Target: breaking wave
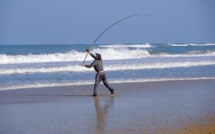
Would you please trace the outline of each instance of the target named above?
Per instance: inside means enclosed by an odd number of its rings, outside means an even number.
[[[215,46],[215,43],[210,43],[198,44],[192,43],[189,43],[185,44],[167,44],[170,46],[182,47],[191,46]]]
[[[180,57],[201,56],[215,56],[215,50],[199,51],[191,51],[186,53],[176,54],[164,53],[154,52],[154,51],[150,49],[150,50],[143,48],[129,49],[120,45],[120,47],[115,46],[111,45],[109,48],[107,44],[107,47],[93,49],[92,53],[99,53],[101,54],[103,59],[106,60],[118,60],[135,59],[149,57]],[[71,50],[71,51],[63,53],[45,54],[41,54],[35,55],[37,54],[17,55],[12,55],[0,54],[0,64],[10,64],[29,63],[33,63],[54,62],[60,62],[79,61],[83,61],[86,54],[86,52],[80,52],[75,50]],[[89,55],[86,60],[88,61],[93,59]],[[128,46],[130,45],[125,45]]]
[[[32,63],[51,62],[59,62],[78,61],[83,61],[86,54],[85,52],[80,52],[73,50],[72,51],[65,53],[46,54],[34,55],[30,54],[26,55],[12,55],[0,54],[0,64],[4,64],[23,63]],[[146,50],[137,49],[135,50],[130,50],[126,48],[117,49],[113,48],[100,49],[98,48],[91,51],[94,53],[98,53],[102,54],[102,58],[106,60],[128,59],[139,58],[141,58],[146,57],[150,55],[148,51]],[[92,60],[92,59],[89,55],[86,60]]]
[[[161,69],[168,68],[185,67],[204,66],[211,65],[215,65],[215,61],[201,61],[197,62],[180,62],[162,63],[143,64],[119,64],[109,65],[105,65],[105,71],[116,71],[131,70],[150,69]],[[49,73],[68,72],[90,72],[94,71],[92,68],[90,69],[82,67],[79,65],[66,65],[68,66],[54,67],[50,67],[32,68],[18,68],[12,69],[4,68],[6,69],[1,69],[0,75],[5,75],[18,74],[37,73]]]

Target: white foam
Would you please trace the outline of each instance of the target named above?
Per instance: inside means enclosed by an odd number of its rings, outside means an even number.
[[[66,86],[83,85],[89,85],[94,83],[94,81],[78,81],[76,82],[59,83],[42,83],[32,84],[18,85],[14,86],[0,87],[0,91],[6,90],[23,89],[35,88],[52,87]],[[144,82],[148,82],[165,81],[174,81],[191,80],[215,80],[215,77],[202,77],[200,78],[178,78],[162,79],[123,79],[113,80],[109,80],[110,83],[129,83]]]
[[[63,53],[47,54],[35,55],[31,54],[25,55],[9,55],[1,54],[0,57],[0,64],[4,64],[17,63],[33,63],[50,62],[60,62],[69,61],[73,61],[75,60],[80,61],[84,59],[86,53],[79,52],[75,51],[69,51],[71,52]]]
[[[198,44],[192,43],[188,43],[186,44],[167,44],[170,46],[185,47],[188,46],[215,46],[215,43],[208,43]]]
[[[213,50],[211,51],[205,51],[207,52],[201,51],[191,51],[185,54],[173,54],[161,53],[157,55],[157,57],[196,57],[211,56],[215,56],[215,51]],[[156,55],[150,55],[151,57],[155,57]]]
[[[189,45],[192,46],[215,46],[215,43],[211,43],[199,44],[190,43]]]
[[[118,65],[108,66],[104,68],[108,71],[128,70],[132,70],[149,69],[159,69],[170,68],[183,67],[187,67],[202,66],[211,65],[215,65],[215,61],[210,61],[206,62],[178,62],[164,63],[160,63],[144,64],[133,64],[129,65],[131,64]]]
[[[176,81],[191,80],[215,80],[215,77],[202,77],[200,78],[168,78],[154,79],[128,79],[114,80],[110,82],[113,83],[134,83],[138,82],[136,83],[143,82],[151,82],[166,81]]]
[[[170,46],[178,46],[176,47],[181,46],[179,47],[189,46],[189,44],[167,44]]]
[[[77,82],[61,83],[38,83],[32,84],[18,85],[14,86],[0,87],[0,91],[3,90],[19,89],[35,88],[50,87],[66,86],[79,85],[86,85],[93,84],[93,82],[91,81],[77,81]]]
[[[151,69],[161,69],[168,68],[185,67],[202,66],[211,65],[215,65],[215,61],[201,61],[197,62],[180,62],[162,63],[157,63],[145,64],[141,63],[137,64],[120,64],[108,65],[104,65],[105,71],[117,71],[128,70],[132,70]],[[84,67],[81,67],[81,65],[68,65],[66,66],[57,67],[53,67],[31,68],[18,68],[12,69],[4,68],[6,69],[1,69],[0,74],[1,75],[22,74],[33,73],[48,73],[67,72],[91,72],[95,70],[93,68],[89,69]]]
[[[117,48],[119,49],[112,48],[102,49],[96,48],[98,49],[94,49],[93,52],[96,52],[102,54],[102,58],[106,60],[112,60],[127,59],[132,59],[139,58],[148,57],[150,55],[148,51],[146,50],[139,49],[131,50],[130,50],[126,48]]]
[[[74,51],[72,51],[65,53],[46,54],[36,55],[29,54],[27,55],[10,55],[0,54],[0,64],[4,64],[21,63],[33,63],[52,62],[58,62],[77,61],[83,61],[86,54],[87,53],[82,52],[78,52],[73,50]],[[97,48],[92,51],[94,53],[99,53],[101,54],[103,59],[108,60],[126,59],[139,58],[146,57],[150,55],[148,51],[139,49],[134,50],[130,50],[126,48],[116,49],[112,48],[108,48],[102,49]],[[92,60],[91,56],[88,56],[86,60]]]
[[[107,60],[116,60],[133,59],[149,57],[179,57],[208,56],[215,56],[215,52],[214,50],[201,53],[197,52],[193,53],[181,54],[177,54],[159,53],[151,54],[145,49],[136,48],[131,50],[125,47],[116,48],[110,47],[106,47],[108,48],[99,48],[93,49],[92,53],[99,53],[102,55],[102,59]],[[83,61],[86,54],[85,52],[80,52],[73,50],[66,53],[43,54],[37,55],[30,54],[26,55],[12,55],[0,54],[0,64],[6,64],[33,63],[52,62],[60,62],[79,61]],[[92,56],[88,56],[86,60],[88,60],[86,61],[92,60]]]

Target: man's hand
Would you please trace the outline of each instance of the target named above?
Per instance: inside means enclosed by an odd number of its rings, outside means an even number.
[[[90,49],[88,48],[86,48],[86,52],[90,53]]]
[[[86,52],[91,53],[91,51],[89,50]]]
[[[84,63],[83,65],[82,63],[82,67],[85,67]]]

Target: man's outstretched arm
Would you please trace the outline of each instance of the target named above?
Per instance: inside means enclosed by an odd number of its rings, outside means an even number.
[[[91,68],[91,67],[95,66],[96,62],[95,64],[95,61],[94,61],[89,65],[82,64],[83,67]]]

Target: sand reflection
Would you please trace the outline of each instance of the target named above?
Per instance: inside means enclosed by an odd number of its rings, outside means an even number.
[[[97,132],[98,134],[102,134],[105,133],[106,126],[107,124],[106,120],[107,120],[108,113],[110,113],[114,111],[110,109],[112,108],[110,107],[113,107],[114,103],[114,97],[109,96],[107,97],[94,97],[95,106],[97,114]]]

